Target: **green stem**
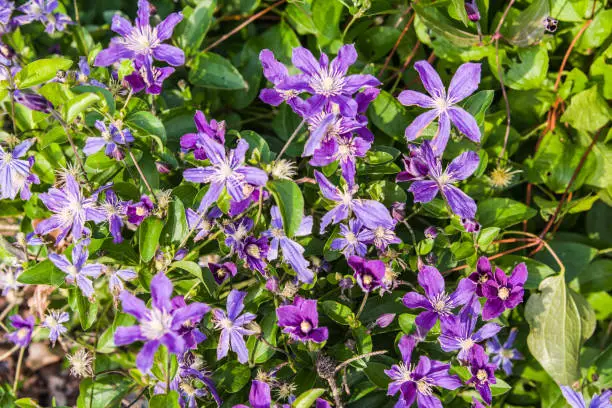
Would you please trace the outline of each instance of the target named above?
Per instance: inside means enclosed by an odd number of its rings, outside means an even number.
[[[291,143],[295,138],[298,134],[301,129],[304,125],[307,119],[303,119],[300,123],[286,142],[285,144],[278,155],[276,159],[277,161],[281,158],[288,148]]]
[[[14,395],[17,391],[18,381],[20,376],[22,363],[25,350],[25,347],[21,347],[20,351],[17,364],[16,369],[15,377],[12,389]]]

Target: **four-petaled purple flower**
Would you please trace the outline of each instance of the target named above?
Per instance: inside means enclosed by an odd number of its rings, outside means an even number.
[[[430,266],[423,266],[418,273],[418,281],[420,285],[425,291],[425,296],[415,292],[410,292],[405,295],[403,299],[404,305],[409,308],[424,308],[426,310],[418,315],[415,321],[417,325],[428,331],[433,327],[439,318],[443,324],[449,322],[450,318],[453,314],[453,309],[466,303],[469,301],[473,293],[472,283],[467,279],[462,279],[457,288],[452,294],[448,295],[445,291],[445,283],[443,278],[439,271],[434,267]]]
[[[269,247],[268,239],[264,237],[257,238],[253,236],[249,236],[244,240],[244,244],[238,252],[239,257],[244,260],[249,268],[259,271],[263,275],[265,276],[265,272],[266,264],[265,260],[268,255]]]
[[[30,184],[39,184],[40,182],[37,176],[32,173],[31,169],[34,163],[34,157],[30,157],[25,160],[21,159],[36,140],[34,139],[27,139],[19,144],[11,151],[4,150],[0,145],[0,199],[14,199],[19,192],[21,200],[27,200],[31,197]]]
[[[482,288],[483,295],[487,298],[482,313],[482,319],[487,320],[495,318],[502,314],[507,309],[513,309],[523,301],[524,289],[524,285],[528,276],[528,272],[525,263],[520,263],[514,269],[509,278],[501,269],[497,268],[495,272],[494,278],[487,281]]]
[[[112,38],[108,48],[101,51],[96,57],[94,65],[99,66],[108,66],[123,59],[137,60],[140,64],[151,63],[145,58],[150,55],[157,60],[163,61],[173,66],[180,66],[184,64],[185,56],[181,49],[163,42],[171,38],[174,28],[183,18],[181,13],[172,13],[156,27],[150,26],[151,5],[145,0],[139,0],[137,17],[134,26],[126,19],[117,14],[113,18],[110,29],[121,36]]]
[[[89,254],[88,247],[90,241],[86,240],[75,244],[72,250],[72,262],[64,255],[52,253],[48,256],[52,263],[66,274],[65,280],[69,284],[76,284],[84,296],[93,300],[94,290],[91,278],[95,279],[102,274],[104,267],[102,264],[86,264]]]
[[[494,373],[496,367],[495,364],[489,363],[489,359],[483,347],[479,345],[474,345],[471,349],[468,357],[469,369],[472,375],[472,376],[467,382],[467,384],[473,384],[486,404],[490,405],[492,401],[492,395],[490,387],[490,384],[496,384],[496,380]]]
[[[126,213],[128,222],[129,222],[135,225],[140,225],[144,219],[148,217],[152,212],[154,208],[154,205],[151,199],[146,195],[142,195],[140,201],[133,204],[131,202],[127,204]]]
[[[284,333],[288,334],[292,339],[303,342],[312,341],[316,343],[321,343],[327,340],[328,336],[328,329],[325,327],[319,327],[318,322],[317,301],[304,299],[297,295],[292,305],[281,306],[277,308],[276,313],[278,321],[278,325],[282,328]]]
[[[450,365],[421,356],[415,367],[411,363],[412,354],[417,342],[416,337],[405,335],[400,340],[398,346],[402,356],[402,362],[392,366],[390,370],[385,370],[385,374],[392,380],[389,385],[387,395],[392,396],[400,392],[401,396],[395,407],[400,408],[409,408],[416,399],[418,408],[433,408],[442,407],[440,400],[433,393],[434,386],[452,390],[459,388],[462,384],[460,379],[455,375],[450,375],[448,372]]]
[[[243,364],[248,362],[248,351],[243,336],[250,336],[256,332],[243,327],[257,318],[257,315],[248,312],[241,314],[244,308],[244,302],[247,292],[235,290],[231,290],[227,298],[227,313],[220,309],[213,309],[213,317],[216,328],[221,330],[217,351],[217,360],[221,359],[227,355],[230,348],[237,354],[238,361]]]
[[[113,158],[117,160],[122,160],[125,156],[121,146],[129,143],[134,142],[134,138],[129,129],[120,130],[113,122],[107,127],[105,123],[97,119],[94,126],[100,131],[101,136],[97,137],[89,137],[86,142],[83,152],[86,156],[92,155],[105,147],[105,154],[109,157]]]
[[[348,258],[348,264],[353,270],[355,280],[364,292],[369,292],[381,286],[383,280],[385,276],[386,267],[383,261],[377,260],[369,260],[356,256],[352,256]]]
[[[506,341],[503,345],[499,342],[497,335],[493,336],[486,344],[486,350],[491,356],[491,362],[496,365],[497,368],[502,368],[508,376],[512,374],[512,369],[513,365],[512,360],[519,360],[523,359],[522,353],[512,347],[518,330],[514,327],[510,332]]]
[[[490,280],[494,278],[492,271],[491,264],[487,257],[483,256],[478,259],[475,272],[471,273],[468,277],[475,285],[475,292],[479,297],[483,297],[484,295],[482,291],[483,286]]]
[[[225,281],[231,277],[236,276],[237,272],[237,266],[232,262],[226,262],[222,264],[212,263],[212,262],[207,264],[217,284],[221,285]]]
[[[363,227],[361,222],[356,219],[349,219],[348,226],[343,224],[340,225],[340,232],[343,238],[337,238],[332,241],[330,248],[337,251],[342,251],[345,257],[349,257],[355,255],[362,257],[367,253],[367,247],[366,242],[368,241],[364,236],[367,231]]]
[[[299,280],[306,283],[312,283],[314,278],[314,273],[309,267],[309,262],[305,259],[303,254],[305,250],[301,245],[285,235],[281,213],[277,206],[271,207],[271,228],[262,234],[264,237],[271,238],[270,246],[267,256],[268,260],[274,260],[278,258],[279,246],[282,251],[284,261],[292,267],[296,272]],[[311,235],[313,221],[312,216],[307,216],[302,218],[300,226],[293,236],[297,237]]]
[[[100,190],[95,191],[89,198],[85,198],[78,183],[73,176],[69,174],[65,176],[65,186],[62,188],[50,188],[48,192],[39,195],[39,197],[46,207],[54,213],[51,217],[40,222],[35,228],[35,232],[40,235],[44,235],[56,229],[60,230],[56,238],[56,244],[60,243],[71,231],[74,240],[79,240],[84,234],[89,235],[90,231],[85,225],[85,221],[93,221],[98,224],[106,219],[104,212],[95,204]]]
[[[481,327],[478,331],[474,332],[481,311],[481,307],[478,298],[474,297],[461,311],[458,316],[452,316],[442,328],[442,332],[438,339],[442,349],[447,352],[459,350],[458,359],[466,362],[470,351],[477,343],[480,343],[496,334],[501,330],[501,326],[494,323],[488,323]]]
[[[53,347],[60,336],[69,330],[63,324],[69,321],[69,313],[58,310],[50,310],[46,315],[40,326],[49,329],[49,339],[52,343]]]
[[[474,200],[458,188],[453,185],[459,181],[466,179],[475,171],[479,163],[479,156],[474,152],[470,151],[462,153],[451,162],[443,172],[441,158],[436,156],[429,141],[425,141],[418,150],[417,158],[411,156],[410,167],[398,174],[396,181],[400,182],[407,181],[412,181],[409,191],[413,193],[415,202],[426,203],[432,201],[439,191],[453,212],[461,217],[470,219],[474,218],[477,208]]]
[[[144,62],[140,62],[137,58],[134,63],[135,67],[134,72],[126,76],[125,80],[130,86],[133,92],[137,93],[143,90],[148,94],[157,95],[161,93],[163,84],[163,81],[173,73],[175,69],[171,67],[162,67],[160,68],[153,65],[153,59],[151,55],[144,56]]]
[[[213,225],[211,221],[212,220],[221,216],[222,214],[221,210],[217,207],[215,207],[209,211],[207,215],[203,215],[199,214],[195,211],[190,208],[186,209],[186,217],[189,229],[197,232],[193,239],[195,243],[196,242],[204,238],[209,234],[211,229]]]
[[[73,24],[70,18],[66,15],[58,12],[54,13],[59,4],[57,0],[31,0],[17,9],[24,14],[14,18],[14,22],[19,25],[22,25],[30,23],[34,21],[39,21],[45,25],[45,31],[50,34],[52,34],[56,31],[63,31],[68,24]]]
[[[34,328],[35,320],[34,316],[31,315],[24,319],[19,315],[14,315],[10,317],[11,324],[16,330],[6,335],[5,338],[17,346],[22,347],[22,348],[28,346],[31,340],[32,334]]]
[[[136,359],[136,366],[142,371],[147,373],[152,366],[154,355],[161,344],[165,345],[170,353],[180,355],[187,349],[187,344],[182,336],[182,332],[184,324],[192,325],[198,323],[210,309],[206,304],[197,302],[177,308],[171,298],[173,287],[172,282],[161,272],[160,272],[151,279],[151,309],[147,309],[145,302],[127,291],[123,291],[120,295],[123,311],[135,317],[138,321],[138,325],[117,327],[114,337],[115,345],[120,346],[130,344],[138,341],[145,342]]]
[[[409,142],[419,137],[424,129],[434,120],[438,118],[438,130],[432,141],[432,148],[436,156],[440,156],[446,147],[450,134],[450,126],[451,122],[472,141],[479,142],[481,136],[479,127],[474,117],[456,104],[470,95],[477,89],[480,81],[481,65],[474,63],[465,63],[458,68],[451,82],[447,93],[439,76],[432,66],[426,61],[418,61],[414,65],[429,96],[421,93],[409,90],[401,92],[397,99],[405,106],[417,105],[430,110],[420,115],[406,128],[405,135]]]
[[[583,396],[578,391],[573,390],[571,386],[560,386],[562,393],[569,405],[573,408],[587,408],[586,403]],[[611,401],[612,397],[612,390],[609,389],[604,391],[599,395],[594,395],[591,400],[588,408],[612,408],[612,403]]]
[[[100,206],[109,224],[109,228],[115,244],[123,242],[123,238],[121,232],[123,225],[123,221],[126,215],[127,207],[127,203],[119,199],[115,193],[115,192],[109,189],[105,193],[105,200]]]
[[[210,138],[205,137],[200,139],[203,149],[211,163],[211,166],[186,169],[183,175],[187,181],[210,184],[208,189],[201,202],[197,212],[204,212],[217,200],[225,187],[233,201],[244,201],[251,192],[244,188],[249,185],[258,186],[264,186],[268,179],[266,172],[260,169],[244,165],[245,155],[249,147],[247,140],[239,139],[236,149],[232,150],[227,155],[223,145]]]

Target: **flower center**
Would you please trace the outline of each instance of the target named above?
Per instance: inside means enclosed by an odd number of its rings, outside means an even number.
[[[350,141],[344,142],[344,141],[338,144],[338,157],[342,159],[345,159],[353,155],[354,151],[353,145]]]
[[[412,381],[412,367],[408,366],[403,363],[400,362],[397,366],[397,370],[399,375],[399,381],[403,382]]]
[[[17,338],[22,339],[26,338],[29,332],[30,331],[26,328],[22,328],[17,331]]]
[[[13,159],[12,153],[7,152],[3,152],[5,153],[2,156],[2,161],[6,164],[4,165],[8,165]]]
[[[419,393],[428,396],[432,395],[432,386],[428,381],[428,379],[424,377],[416,382],[417,389]]]
[[[434,103],[436,107],[439,111],[446,111],[450,105],[445,97],[436,97],[438,98],[434,98]]]
[[[501,300],[505,300],[509,297],[510,293],[509,289],[507,287],[503,287],[498,290],[498,296]]]
[[[435,297],[430,300],[430,302],[435,312],[441,315],[446,315],[450,314],[452,307],[449,301],[449,296],[445,293],[441,293]]]
[[[231,166],[226,162],[225,162],[220,165],[219,164],[218,170],[220,178],[222,178],[223,181],[226,180],[232,176],[234,172]]]
[[[252,257],[258,259],[260,259],[261,255],[261,252],[259,247],[255,244],[249,244],[246,249],[247,254]]]
[[[183,392],[189,396],[194,396],[196,391],[194,387],[191,384],[187,383],[181,383],[180,387]]]
[[[124,44],[127,48],[140,54],[146,54],[151,52],[153,48],[159,45],[159,42],[157,34],[157,28],[153,28],[148,25],[133,29],[129,35],[125,37]]]
[[[479,282],[482,283],[486,283],[489,279],[488,275],[486,274],[484,274],[479,277]]]
[[[513,350],[505,349],[504,348],[501,352],[502,357],[506,358],[507,359],[511,359],[514,357],[514,353]]]
[[[273,237],[278,238],[282,238],[284,235],[284,233],[282,229],[278,228],[272,228],[271,233]]]
[[[353,245],[357,244],[358,242],[356,235],[352,232],[349,231],[345,236],[346,241],[350,244]]]
[[[462,350],[467,351],[473,347],[475,343],[471,338],[467,338],[467,339],[460,340],[460,342],[459,343]]]
[[[479,369],[477,372],[476,377],[480,382],[484,382],[488,380],[488,375],[485,369]]]
[[[76,267],[77,266],[71,265],[67,267],[68,273],[68,275],[72,277],[72,278],[76,278],[78,274],[78,271]]]
[[[341,74],[337,72],[331,72],[327,70],[322,70],[311,80],[310,85],[315,91],[315,93],[323,95],[329,97],[340,93],[344,85],[345,80]]]
[[[219,320],[217,324],[221,329],[231,329],[233,326],[233,321],[226,317]]]
[[[363,276],[362,280],[364,284],[364,285],[368,286],[369,285],[373,282],[373,277],[370,275],[367,274]]]
[[[147,339],[151,340],[155,340],[161,338],[165,334],[169,332],[172,320],[172,316],[168,312],[159,309],[153,308],[148,315],[149,320],[142,322],[140,326],[141,332]]]
[[[146,209],[142,206],[138,206],[135,211],[137,216],[142,216],[146,215]]]
[[[300,330],[305,334],[309,333],[312,329],[312,325],[310,322],[306,321],[302,321],[300,325]]]

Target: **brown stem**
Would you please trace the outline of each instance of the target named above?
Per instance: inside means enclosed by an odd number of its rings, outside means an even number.
[[[137,161],[129,145],[127,145],[128,154],[129,154],[131,159],[141,178],[149,192],[153,201],[156,202],[156,198],[152,188],[151,187]]]
[[[377,77],[381,77],[381,76],[387,68],[391,60],[402,40],[405,35],[411,26],[415,18],[416,13],[413,13],[411,17],[400,34],[391,51],[385,60],[383,66],[379,72]],[[409,7],[406,13],[411,9]]]
[[[530,243],[502,252],[486,258],[489,260],[493,260],[501,257],[527,248],[532,247],[539,244],[539,241],[536,240]],[[460,266],[456,267],[443,272],[442,275],[446,275],[456,271],[460,271],[461,270],[466,269],[470,266],[467,264]]]
[[[355,361],[372,356],[385,354],[388,352],[385,350],[380,350],[382,351],[378,351],[367,353],[360,355],[352,357],[349,359],[343,362],[337,366],[336,367],[334,372],[336,373],[341,370],[346,366]]]

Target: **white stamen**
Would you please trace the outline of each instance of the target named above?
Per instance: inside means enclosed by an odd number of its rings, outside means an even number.
[[[154,308],[148,313],[148,320],[141,323],[140,326],[141,333],[149,340],[155,340],[160,338],[164,335],[169,332],[172,321],[172,316],[168,312]]]

